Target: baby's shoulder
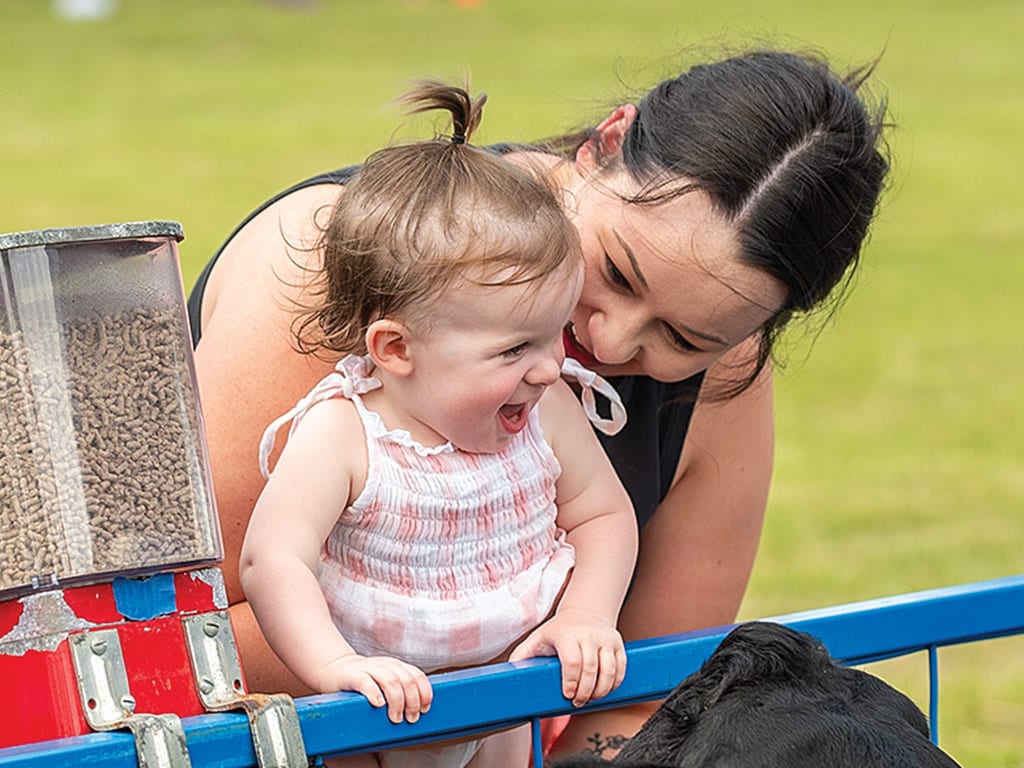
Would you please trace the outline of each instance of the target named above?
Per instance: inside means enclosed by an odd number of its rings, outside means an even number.
[[[300,428],[307,423],[324,431],[339,434],[347,434],[353,431],[363,432],[362,421],[358,410],[354,402],[345,396],[337,395],[320,400],[309,407],[298,428]]]
[[[553,434],[566,430],[579,429],[590,429],[589,423],[578,396],[571,386],[564,380],[560,379],[549,387],[542,396],[537,405],[539,419],[546,436],[550,440]]]
[[[321,401],[311,406],[289,439],[289,443],[296,439],[301,440],[311,461],[326,471],[339,473],[349,479],[350,500],[359,495],[365,483],[369,458],[365,435],[365,429],[359,412],[353,401],[338,395]]]
[[[319,401],[310,406],[295,426],[288,440],[289,444],[296,443],[303,445],[307,451],[311,450],[321,453],[325,462],[358,460],[362,458],[365,462],[365,450],[364,429],[360,415],[354,403],[345,397],[337,396]]]

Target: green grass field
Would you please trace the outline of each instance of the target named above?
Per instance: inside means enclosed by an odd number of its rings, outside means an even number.
[[[757,12],[730,0],[592,0],[455,3],[450,0],[292,1],[121,0],[115,14],[101,21],[74,24],[56,18],[47,0],[4,0],[0,5],[0,231],[149,219],[177,219],[187,232],[180,250],[187,287],[228,230],[255,204],[301,177],[359,160],[391,137],[401,117],[391,100],[415,77],[473,75],[474,85],[491,95],[479,141],[532,140],[586,122],[690,60],[751,41],[822,50],[838,64],[858,64],[885,51],[877,71],[895,119],[893,179],[850,300],[812,345],[797,331],[788,364],[777,376],[778,451],[766,533],[742,617],[751,618],[1024,572],[1024,397],[1024,327],[1019,316],[1024,285],[1024,57],[1021,52],[1024,6],[1016,2],[875,2],[812,6],[792,0],[759,4]],[[943,650],[942,744],[964,766],[991,768],[1024,765],[1024,637]],[[871,667],[927,707],[925,662],[913,657]]]

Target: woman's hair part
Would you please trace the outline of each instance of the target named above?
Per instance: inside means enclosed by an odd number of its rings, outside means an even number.
[[[890,167],[884,139],[886,105],[884,99],[872,104],[865,85],[877,61],[840,77],[819,56],[770,50],[758,50],[691,67],[677,77],[662,81],[637,102],[637,114],[621,142],[621,165],[610,158],[598,158],[610,172],[624,168],[640,188],[625,201],[637,205],[656,205],[699,189],[736,229],[742,263],[763,271],[785,287],[786,300],[760,330],[757,358],[740,379],[726,387],[725,397],[746,390],[771,357],[776,340],[790,319],[822,309],[829,318],[839,304],[854,273]],[[594,136],[593,131],[568,135],[541,145],[571,154]]]

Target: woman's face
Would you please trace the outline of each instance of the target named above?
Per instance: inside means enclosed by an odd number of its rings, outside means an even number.
[[[580,232],[586,271],[582,293],[566,335],[566,353],[603,375],[644,374],[661,381],[679,381],[707,368],[726,352],[750,337],[777,311],[786,297],[783,285],[763,272],[739,263],[737,235],[734,227],[715,211],[705,193],[698,190],[657,206],[624,203],[622,197],[639,189],[624,170],[579,178],[568,190],[567,210]]]

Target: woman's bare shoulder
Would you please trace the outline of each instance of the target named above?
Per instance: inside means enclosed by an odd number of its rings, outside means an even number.
[[[317,264],[316,244],[320,234],[320,228],[326,223],[343,187],[335,184],[320,184],[297,190],[274,202],[254,217],[225,245],[212,270],[204,294],[202,308],[202,326],[205,332],[212,325],[211,318],[228,304],[231,314],[248,306],[261,305],[261,309],[268,309],[266,300],[273,298],[275,306],[308,277],[308,268]]]
[[[294,335],[294,321],[301,302],[301,286],[310,280],[307,267],[314,263],[315,253],[311,249],[315,218],[338,198],[338,185],[318,185],[289,194],[252,219],[224,250],[211,274],[202,305],[202,335],[196,350],[196,366],[205,405],[208,400],[213,411],[221,407],[228,422],[241,418],[237,408],[249,409],[253,419],[264,425],[283,408],[289,406],[331,368],[328,363],[297,351]]]

